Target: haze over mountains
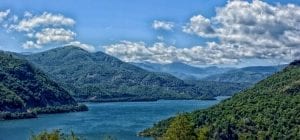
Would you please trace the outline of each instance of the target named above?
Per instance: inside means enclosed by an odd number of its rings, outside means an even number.
[[[158,72],[163,72],[171,74],[181,79],[186,80],[196,80],[211,81],[220,82],[241,83],[246,83],[253,84],[269,76],[274,73],[279,71],[283,69],[286,65],[266,66],[251,66],[242,68],[226,67],[219,67],[215,66],[207,67],[197,67],[178,62],[176,63],[165,64],[147,63],[133,63],[133,64],[142,68],[149,71]]]
[[[174,62],[176,63],[165,64],[147,63],[131,63],[142,68],[149,71],[158,72],[162,72],[169,73],[181,79],[188,80],[198,80],[208,76],[217,74],[224,73],[230,70],[232,70],[235,68],[221,68],[214,66],[209,67],[205,67],[201,68],[178,62]]]

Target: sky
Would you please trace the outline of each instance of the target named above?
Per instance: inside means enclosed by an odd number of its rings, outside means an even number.
[[[267,0],[263,1],[255,0],[242,1],[234,0],[123,0],[47,0],[28,0],[23,2],[11,0],[0,0],[0,49],[17,52],[38,52],[69,44],[78,46],[89,51],[102,51],[127,62],[139,62],[164,63],[181,62],[192,65],[201,66],[215,65],[234,66],[263,65],[270,65],[289,62],[293,59],[299,58],[300,50],[300,0]]]

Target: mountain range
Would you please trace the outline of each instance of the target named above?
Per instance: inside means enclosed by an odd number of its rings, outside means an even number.
[[[215,66],[205,67],[199,67],[193,66],[179,62],[177,62],[166,64],[149,63],[145,62],[147,63],[131,63],[146,70],[154,72],[163,72],[171,74],[181,79],[186,80],[198,80],[203,78],[209,76],[217,74],[224,73],[231,70],[235,69],[236,68],[232,68],[228,67],[229,68],[223,67],[225,68]]]
[[[256,83],[279,71],[280,71],[287,66],[285,65],[279,65],[275,66],[255,66],[247,67],[236,69],[231,70],[224,73],[213,75],[211,75],[202,79],[202,80],[211,81],[222,82],[241,83],[248,83],[252,84]]]
[[[169,99],[194,99],[211,96],[211,92],[203,92],[193,85],[188,83],[169,74],[165,73],[150,72],[128,63],[123,62],[116,58],[101,52],[89,52],[78,47],[72,46],[66,46],[39,53],[24,56],[35,65],[47,73],[53,80],[58,82],[62,85],[75,97],[80,100],[95,101],[99,101],[103,102],[108,101],[129,101],[146,100]]]

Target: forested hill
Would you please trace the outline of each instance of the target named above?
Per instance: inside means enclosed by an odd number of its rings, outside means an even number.
[[[51,80],[41,71],[37,69],[25,60],[18,57],[11,53],[0,51],[0,119],[5,119],[22,118],[27,116],[21,116],[29,112],[38,111],[34,113],[45,113],[74,111],[78,110],[76,102],[67,91],[62,88],[56,83]],[[30,117],[37,117],[33,114],[26,114]],[[20,113],[19,115],[16,113]]]
[[[258,83],[253,87],[235,95],[231,98],[224,101],[219,104],[208,109],[196,111],[191,113],[183,114],[156,124],[153,128],[145,130],[141,135],[146,136],[150,136],[163,137],[163,139],[187,139],[192,140],[197,138],[200,139],[276,139],[298,139],[300,136],[300,79],[300,61],[295,61],[286,68],[279,72]]]
[[[137,100],[168,99],[183,99],[200,98],[203,96],[207,96],[212,94],[211,92],[207,93],[207,92],[204,93],[193,85],[188,84],[181,80],[169,74],[149,72],[133,65],[123,62],[116,58],[101,52],[96,52],[92,53],[75,46],[66,46],[35,54],[29,55],[28,54],[27,59],[50,75],[53,79],[66,87],[75,97],[92,101],[120,101],[124,100],[128,101]]]

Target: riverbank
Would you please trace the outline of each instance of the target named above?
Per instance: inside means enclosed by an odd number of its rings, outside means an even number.
[[[36,118],[41,114],[53,114],[62,113],[75,112],[88,111],[88,107],[84,104],[79,104],[77,105],[67,105],[57,106],[41,107],[43,108],[38,107],[38,108],[29,109],[25,112],[0,112],[0,121],[7,120],[24,119]]]
[[[127,97],[109,98],[100,98],[102,99],[94,98],[87,98],[89,99],[81,98],[75,98],[76,101],[79,102],[83,103],[88,102],[97,103],[101,103],[118,102],[154,102],[160,100],[204,100],[202,101],[209,100],[217,100],[218,97],[206,96],[201,96],[203,97],[195,98],[157,98],[141,97],[137,98]]]

